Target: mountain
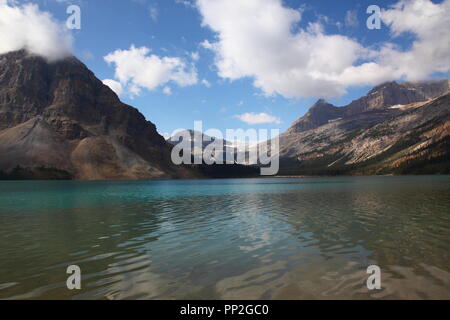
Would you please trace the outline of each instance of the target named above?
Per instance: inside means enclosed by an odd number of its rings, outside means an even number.
[[[310,109],[307,114],[292,124],[288,131],[292,133],[302,132],[316,128],[322,125],[326,124],[331,120],[340,118],[344,113],[342,108],[336,107],[322,99],[319,99]]]
[[[316,128],[327,123],[332,120],[357,115],[370,110],[380,110],[397,105],[404,105],[416,102],[426,101],[437,97],[444,94],[450,90],[450,80],[435,81],[414,83],[408,82],[403,83],[391,82],[385,83],[374,88],[365,96],[352,102],[348,106],[337,107],[329,103],[322,99],[318,100],[310,109],[307,114],[292,124],[288,131],[291,133],[301,132]]]
[[[166,140],[172,145],[176,145],[182,141],[182,138],[188,137],[189,141],[191,141],[191,159],[192,163],[198,163],[189,166],[205,177],[212,178],[234,178],[257,177],[260,173],[260,169],[256,166],[237,163],[238,155],[241,151],[245,155],[245,150],[242,150],[227,140],[209,136],[204,133],[190,129],[179,132],[174,136],[170,137]],[[223,146],[220,150],[215,150],[214,154],[209,158],[210,164],[206,164],[204,160],[204,152],[208,146],[213,144]],[[227,160],[227,153],[229,153],[228,157],[232,157],[234,164],[226,164]],[[223,164],[215,164],[216,161],[223,161]],[[202,147],[198,148],[197,144]],[[205,152],[205,156],[209,154]],[[200,143],[197,142],[201,139]]]
[[[171,146],[157,132],[154,124],[146,120],[138,110],[121,102],[115,93],[101,82],[86,66],[73,56],[54,63],[49,63],[43,58],[30,55],[22,50],[5,54],[0,57],[0,174],[3,178],[48,179],[82,179],[91,180],[114,179],[142,179],[187,178],[194,177],[195,173],[190,169],[173,165],[170,158]]]
[[[174,146],[157,133],[155,125],[147,120],[138,110],[121,102],[115,93],[101,82],[86,66],[74,57],[51,63],[42,58],[30,55],[23,50],[0,55],[0,179],[82,179],[91,180],[114,179],[155,179],[209,177],[254,176],[258,169],[252,166],[197,165],[189,166],[174,166],[169,155]],[[280,136],[280,174],[394,174],[417,173],[450,173],[450,108],[449,79],[435,82],[407,83],[389,82],[376,87],[365,96],[343,107],[337,107],[321,99],[311,107],[308,113],[293,124],[289,130]]]
[[[182,137],[189,137],[191,144],[191,149],[193,157],[199,159],[198,161],[202,162],[203,156],[203,152],[207,147],[213,143],[219,145],[223,146],[222,150],[216,150],[215,154],[211,158],[211,160],[215,160],[215,158],[222,159],[225,163],[226,159],[226,155],[227,151],[233,154],[234,158],[237,151],[233,144],[227,140],[221,139],[214,137],[209,136],[204,133],[190,129],[188,129],[177,133],[178,139],[174,136],[168,138],[167,142],[173,145],[176,145],[182,141]],[[201,143],[196,143],[198,139]],[[197,147],[200,146],[200,149]]]
[[[415,83],[401,83],[391,82],[376,87],[365,96],[343,107],[336,107],[322,100],[318,101],[305,116],[296,121],[287,131],[280,136],[280,174],[398,174],[431,173],[450,173],[450,105],[449,80],[440,81]]]
[[[435,98],[448,92],[450,87],[450,80],[441,80],[439,81],[434,81],[413,83],[409,82],[401,83],[393,82],[389,82],[376,87],[369,92],[366,96],[354,101],[344,108],[345,114],[350,116],[356,114],[366,111],[373,110],[384,109],[391,106],[400,105],[404,105],[416,102],[426,101]]]

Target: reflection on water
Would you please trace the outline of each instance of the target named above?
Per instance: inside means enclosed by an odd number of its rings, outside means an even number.
[[[358,177],[291,179],[245,179],[190,181],[118,182],[0,182],[0,298],[25,299],[325,299],[333,298],[346,299],[384,298],[419,299],[450,298],[450,176],[435,177]],[[73,264],[80,265],[82,272],[82,291],[66,290],[66,267]],[[382,268],[382,290],[369,291],[366,287],[366,267],[372,263]]]

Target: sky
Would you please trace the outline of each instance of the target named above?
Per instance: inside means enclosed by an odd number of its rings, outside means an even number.
[[[0,54],[23,47],[52,61],[60,59],[68,54],[74,54],[92,70],[96,76],[115,91],[122,101],[139,109],[147,119],[155,123],[159,132],[164,135],[172,134],[176,129],[192,128],[196,120],[203,120],[203,129],[216,128],[224,132],[228,129],[278,129],[282,132],[306,112],[317,99],[324,98],[336,105],[345,105],[367,93],[374,86],[387,81],[416,81],[429,79],[448,78],[450,69],[450,0],[439,1],[423,0],[314,1],[280,0],[47,0],[22,1],[0,0]],[[381,8],[381,29],[368,29],[366,21],[371,15],[366,11],[373,3]],[[80,9],[80,29],[68,29],[66,22],[73,12],[67,13],[69,5],[77,5]]]

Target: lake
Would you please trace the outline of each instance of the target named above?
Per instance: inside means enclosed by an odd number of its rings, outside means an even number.
[[[450,299],[450,176],[406,176],[401,177],[264,178],[250,179],[167,181],[122,181],[100,182],[57,181],[0,181],[0,299]],[[79,265],[82,275],[82,290],[68,290],[66,269],[69,265]],[[368,265],[378,265],[381,269],[381,290],[369,290],[366,285]]]

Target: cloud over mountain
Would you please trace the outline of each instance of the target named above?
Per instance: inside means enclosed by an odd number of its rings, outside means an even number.
[[[71,50],[72,38],[64,25],[59,23],[47,12],[41,11],[37,5],[33,4],[16,5],[15,2],[0,0],[0,54],[2,54],[22,49],[26,49],[30,53],[44,57],[51,61],[60,59],[70,55]]]
[[[416,37],[410,50],[403,51],[391,43],[384,43],[378,49],[366,48],[356,40],[339,34],[327,34],[320,23],[310,23],[301,27],[301,10],[284,7],[281,0],[255,0],[239,1],[217,0],[197,0],[197,6],[203,18],[203,25],[208,27],[216,33],[217,41],[204,41],[202,46],[215,52],[215,63],[220,77],[232,80],[247,77],[254,78],[254,85],[268,95],[279,94],[286,97],[337,96],[344,94],[349,86],[362,85],[375,85],[385,81],[398,79],[415,80],[423,79],[435,72],[445,72],[450,70],[450,51],[448,42],[444,39],[450,39],[449,0],[436,4],[428,0],[402,0],[383,12],[383,20],[390,28],[394,37],[404,32],[410,32]],[[435,34],[431,30],[439,30]]]

